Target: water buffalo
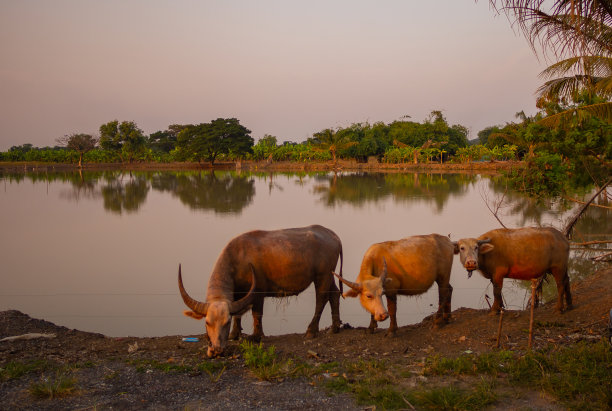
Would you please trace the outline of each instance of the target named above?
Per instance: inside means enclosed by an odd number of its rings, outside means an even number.
[[[573,307],[568,273],[569,243],[559,230],[552,228],[519,228],[517,229],[497,229],[489,231],[477,238],[467,238],[459,240],[455,243],[455,252],[459,253],[461,263],[467,270],[470,278],[473,270],[479,270],[485,278],[490,279],[493,285],[494,295],[494,303],[490,310],[491,314],[497,314],[503,305],[501,292],[504,278],[528,280],[540,277],[546,273],[550,273],[554,276],[558,290],[558,298],[556,309],[562,312],[564,294],[568,308]]]
[[[316,297],[316,306],[314,316],[308,327],[306,337],[314,337],[318,334],[320,317],[326,303],[330,302],[332,317],[332,332],[338,332],[340,326],[339,305],[340,290],[336,286],[332,273],[340,256],[340,273],[342,273],[342,247],[340,239],[333,231],[318,225],[308,227],[277,230],[273,231],[253,231],[242,234],[230,241],[219,256],[209,280],[206,302],[199,302],[191,298],[183,288],[180,266],[178,279],[179,289],[184,302],[190,309],[183,313],[195,319],[206,317],[206,328],[210,343],[207,355],[211,357],[222,353],[229,338],[237,338],[241,332],[240,317],[252,305],[253,325],[253,334],[251,338],[257,341],[263,336],[262,320],[264,297],[285,297],[299,294],[314,282]],[[234,327],[230,336],[230,319],[234,315]]]
[[[371,315],[369,331],[373,331],[377,326],[377,321],[382,321],[390,316],[390,325],[386,335],[395,336],[397,328],[396,312],[397,308],[397,295],[417,295],[426,292],[435,281],[438,285],[439,297],[439,306],[435,319],[436,326],[449,321],[451,313],[451,305],[452,287],[449,283],[453,258],[454,247],[448,237],[435,234],[408,237],[397,241],[390,241],[374,244],[365,253],[356,283],[351,282],[338,276],[350,288],[343,296],[355,297],[359,296],[361,304]],[[382,299],[383,293],[386,297],[389,312],[385,309]]]

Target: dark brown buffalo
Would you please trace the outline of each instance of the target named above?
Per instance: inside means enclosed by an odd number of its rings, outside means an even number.
[[[455,243],[456,250],[460,255],[460,260],[470,276],[473,270],[479,270],[485,278],[490,279],[493,285],[494,295],[494,303],[490,310],[492,314],[498,313],[503,305],[501,292],[504,278],[528,280],[540,277],[548,272],[554,276],[558,290],[557,310],[563,311],[563,295],[569,308],[573,307],[568,273],[569,243],[560,231],[553,228],[520,228],[518,229],[497,229],[489,231],[476,238],[464,238]]]
[[[390,325],[386,335],[395,335],[397,328],[396,312],[397,308],[397,295],[418,295],[426,292],[435,281],[438,285],[439,297],[439,307],[434,321],[439,325],[449,321],[451,313],[451,305],[452,287],[449,283],[453,258],[454,247],[448,237],[436,234],[409,237],[396,241],[390,241],[374,244],[365,253],[357,279],[354,283],[339,277],[351,289],[343,294],[350,297],[360,297],[361,304],[371,315],[369,330],[373,331],[377,326],[377,321],[382,321],[390,316]],[[383,293],[386,297],[389,311],[385,309],[382,299]]]
[[[318,334],[320,317],[325,305],[329,300],[331,308],[333,332],[338,332],[341,323],[339,313],[339,302],[340,292],[335,283],[332,273],[340,256],[340,273],[342,273],[342,247],[340,239],[333,231],[318,225],[308,227],[287,229],[272,231],[253,231],[242,234],[231,240],[221,253],[215,265],[208,284],[206,303],[196,301],[189,296],[183,286],[179,266],[179,287],[183,300],[190,310],[183,313],[188,316],[198,319],[206,317],[206,328],[210,341],[208,356],[220,355],[225,348],[228,338],[237,338],[241,332],[240,316],[252,305],[253,325],[253,339],[258,340],[263,336],[262,321],[264,297],[285,297],[299,294],[314,282],[316,297],[316,306],[314,316],[308,327],[306,337],[314,337]],[[234,315],[234,327],[230,336],[230,319]]]

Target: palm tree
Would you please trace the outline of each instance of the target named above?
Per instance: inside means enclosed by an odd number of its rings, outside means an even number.
[[[312,135],[314,140],[316,149],[322,151],[329,151],[332,157],[335,166],[337,163],[337,151],[345,149],[357,144],[357,142],[348,141],[345,135],[338,134],[335,130],[328,128]]]
[[[538,90],[540,106],[543,102],[559,101],[563,102],[572,101],[579,95],[599,96],[602,101],[568,109],[541,120],[541,124],[555,127],[570,119],[582,120],[590,114],[612,122],[612,47],[612,0],[489,0],[495,6],[500,3],[502,9],[509,15],[515,18],[518,26],[523,32],[537,54],[536,46],[540,45],[545,55],[552,54],[558,61],[544,70],[540,75],[547,80]]]

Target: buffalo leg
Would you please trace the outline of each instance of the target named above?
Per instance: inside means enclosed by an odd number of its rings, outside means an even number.
[[[390,319],[390,324],[385,336],[393,337],[396,336],[397,328],[398,328],[397,323],[396,315],[397,309],[397,295],[387,295],[387,303],[388,311]]]
[[[329,292],[330,288],[329,283],[324,281],[317,284],[315,281],[316,299],[316,303],[315,312],[312,320],[307,329],[306,338],[313,338],[317,336],[319,329],[319,323],[321,315],[326,303],[329,299]]]
[[[264,335],[263,330],[262,322],[263,312],[264,298],[265,297],[261,296],[256,298],[252,305],[253,325],[253,333],[251,337],[251,340],[259,342]]]
[[[494,302],[489,312],[491,315],[495,315],[499,313],[499,312],[503,306],[502,294],[503,280],[503,275],[496,275],[491,280],[493,286]]]
[[[236,340],[240,338],[241,333],[242,329],[241,324],[241,316],[239,315],[235,315],[234,317],[233,315],[233,320],[232,329],[229,335],[229,339],[232,340]]]
[[[446,282],[438,282],[439,300],[439,305],[438,310],[435,316],[434,323],[436,326],[440,326],[444,324],[449,322],[451,314],[450,312],[451,308],[452,286]]]
[[[566,273],[564,277],[564,283],[565,295],[567,307],[568,310],[571,310],[573,307],[572,297],[570,287],[570,281],[569,276],[566,271]]]
[[[329,294],[329,301],[331,310],[332,320],[332,333],[338,333],[340,329],[341,323],[339,311],[339,306],[340,294],[339,290],[334,282],[332,281]]]
[[[557,311],[562,312],[564,311],[564,296],[567,303],[567,307],[569,310],[572,306],[572,300],[569,281],[569,277],[566,270],[560,270],[555,267],[551,270],[556,282],[558,293],[558,297],[556,307],[555,307]]]
[[[366,332],[371,333],[375,332],[374,331],[377,327],[377,322],[374,317],[374,315],[371,315],[371,320],[369,326],[366,330]]]

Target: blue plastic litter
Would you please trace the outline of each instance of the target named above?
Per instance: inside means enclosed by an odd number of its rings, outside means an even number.
[[[181,339],[183,340],[181,341],[186,342],[199,342],[199,338],[195,337],[185,337]]]

